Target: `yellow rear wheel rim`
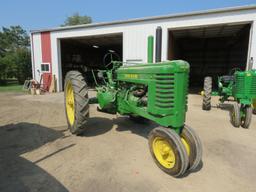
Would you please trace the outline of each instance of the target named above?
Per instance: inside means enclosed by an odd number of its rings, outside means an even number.
[[[152,146],[154,154],[158,162],[164,167],[170,169],[174,167],[175,163],[175,154],[171,146],[166,139],[159,137],[155,137],[157,138],[154,138]]]
[[[186,151],[188,155],[189,156],[191,152],[190,145],[189,144],[184,137],[181,137],[181,140],[183,144],[185,147]]]
[[[71,125],[75,124],[74,123],[75,117],[75,107],[74,94],[72,85],[71,81],[69,81],[66,86],[65,95],[66,93],[66,105],[67,117],[70,124]]]

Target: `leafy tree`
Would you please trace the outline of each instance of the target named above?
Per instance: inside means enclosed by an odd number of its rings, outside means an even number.
[[[31,77],[31,63],[29,45],[30,45],[29,38],[29,37],[26,31],[24,30],[19,26],[11,26],[10,28],[5,28],[4,26],[0,32],[0,84],[4,80],[8,78],[17,78],[19,82],[19,83],[23,83],[26,78]]]
[[[84,16],[79,15],[79,13],[77,13],[73,14],[73,15],[66,18],[66,20],[65,20],[63,25],[61,25],[62,27],[67,26],[79,25],[84,24],[92,23],[92,18],[89,16],[84,15]]]
[[[16,61],[18,64],[16,68],[16,74],[15,74],[17,78],[19,83],[22,84],[23,84],[25,80],[32,77],[31,71],[32,73],[31,60],[31,55],[30,50],[26,49],[18,49],[16,52]]]

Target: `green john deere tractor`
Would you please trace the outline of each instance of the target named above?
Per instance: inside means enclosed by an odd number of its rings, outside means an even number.
[[[185,119],[187,108],[187,98],[189,71],[189,65],[187,62],[180,60],[153,63],[153,37],[149,36],[148,47],[148,63],[129,66],[123,66],[125,63],[118,61],[105,62],[106,70],[97,71],[92,71],[96,83],[98,110],[106,113],[126,115],[135,118],[144,118],[155,122],[160,125],[151,131],[148,138],[150,151],[153,158],[157,165],[165,172],[175,177],[179,177],[189,170],[191,171],[197,168],[201,164],[202,148],[200,140],[194,130],[185,124]],[[86,122],[89,117],[89,102],[87,85],[82,74],[77,71],[71,71],[67,73],[65,80],[65,105],[67,120],[70,131],[74,134],[80,134],[83,130],[86,131]],[[158,39],[156,58],[159,58],[159,48]],[[160,33],[158,28],[157,34]]]
[[[226,101],[234,101],[231,110],[230,117],[231,122],[235,127],[239,127],[240,125],[244,128],[249,128],[251,121],[253,109],[253,106],[256,107],[255,103],[256,93],[256,70],[241,71],[240,69],[236,68],[231,70],[229,75],[222,76],[218,77],[218,87],[217,91],[212,91],[212,78],[207,76],[204,80],[203,102],[202,107],[203,110],[211,110],[211,96],[220,96],[220,103],[224,103]]]

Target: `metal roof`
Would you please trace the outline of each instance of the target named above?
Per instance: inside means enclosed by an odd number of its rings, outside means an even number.
[[[134,23],[147,21],[151,21],[167,19],[182,17],[195,16],[207,14],[213,14],[217,13],[230,12],[247,10],[251,10],[256,9],[256,5],[247,5],[245,6],[230,7],[226,8],[214,9],[203,11],[196,11],[188,13],[173,14],[167,15],[150,17],[138,18],[134,19],[124,20],[110,22],[106,22],[87,24],[79,25],[63,27],[49,28],[38,30],[31,30],[31,33],[35,33],[49,31],[59,31],[76,29],[83,28],[88,28],[102,26],[115,25],[119,24]]]

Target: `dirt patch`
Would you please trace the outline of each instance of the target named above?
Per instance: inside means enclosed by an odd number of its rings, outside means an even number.
[[[241,191],[255,191],[256,165],[256,145],[254,145],[256,134],[256,121],[254,116],[249,130],[241,128],[234,128],[229,121],[229,112],[215,107],[210,112],[201,111],[201,97],[197,95],[189,95],[189,107],[186,124],[194,128],[201,137],[203,145],[203,165],[197,172],[189,174],[181,179],[176,179],[162,172],[154,163],[149,152],[147,138],[149,131],[158,125],[150,122],[140,123],[134,123],[126,117],[101,113],[96,110],[96,105],[90,105],[90,119],[87,126],[87,131],[80,137],[71,135],[67,129],[66,121],[64,112],[63,93],[40,96],[4,93],[0,95],[0,191],[94,191],[153,191]],[[214,98],[213,106],[217,105],[217,98]]]

